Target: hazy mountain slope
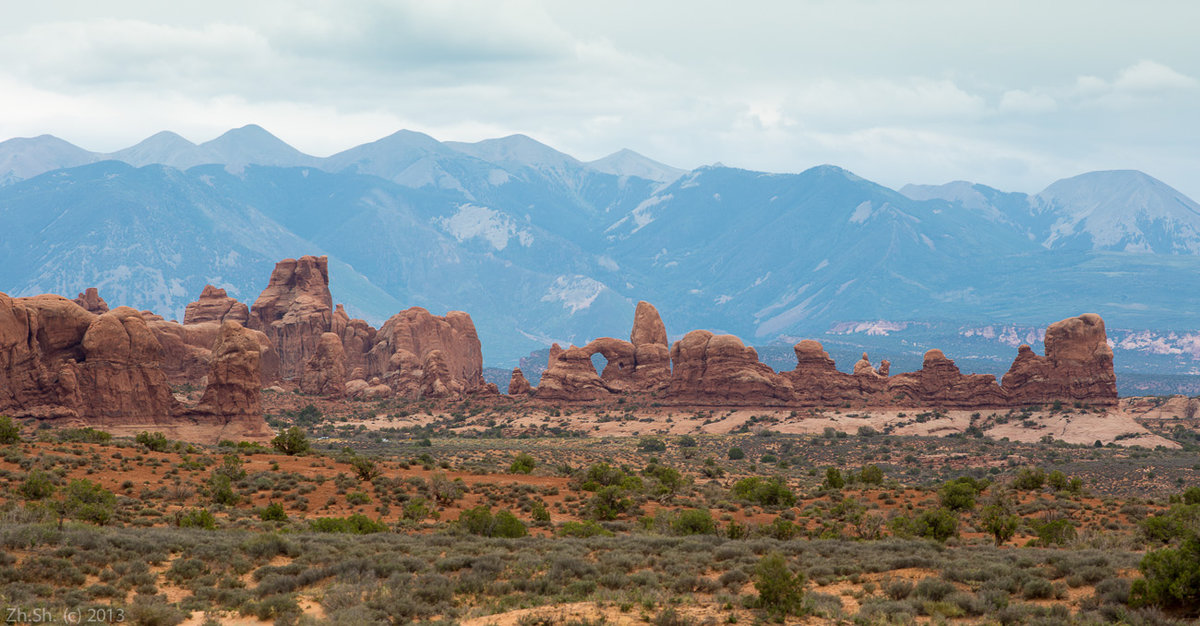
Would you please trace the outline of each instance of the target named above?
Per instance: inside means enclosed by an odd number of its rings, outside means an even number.
[[[0,186],[31,178],[45,172],[63,168],[73,167],[97,161],[97,155],[51,135],[42,135],[34,138],[15,138],[0,142]]]

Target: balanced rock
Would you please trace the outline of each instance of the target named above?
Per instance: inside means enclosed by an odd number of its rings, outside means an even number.
[[[341,339],[337,334],[331,332],[323,334],[315,352],[305,364],[300,384],[301,391],[308,394],[340,397],[346,393],[346,380],[347,360]]]
[[[705,330],[690,331],[670,349],[674,372],[667,392],[673,399],[700,403],[775,404],[792,400],[795,395],[790,382],[759,361],[757,352],[733,335],[717,335]]]
[[[322,335],[331,330],[333,314],[332,298],[328,286],[328,257],[303,256],[299,259],[286,259],[278,263],[271,275],[268,287],[259,296],[250,311],[249,326],[266,334],[277,352],[279,360],[279,376],[285,379],[294,379],[302,374],[305,363],[315,352]]]
[[[219,324],[225,321],[235,321],[242,325],[247,325],[249,318],[249,308],[243,303],[227,295],[226,291],[211,285],[206,285],[202,291],[197,301],[190,303],[186,306],[183,323],[187,325],[208,322],[215,322]]]
[[[1002,378],[1002,385],[1012,403],[1019,405],[1042,404],[1056,401],[1077,402],[1099,406],[1116,406],[1117,398],[1112,348],[1108,345],[1104,321],[1097,314],[1085,314],[1050,324],[1045,335],[1046,356],[1037,356],[1028,345],[1022,345],[1010,369]]]
[[[78,295],[74,302],[86,310],[93,313],[100,314],[105,313],[109,311],[109,307],[105,300],[99,296],[97,288],[90,287]]]

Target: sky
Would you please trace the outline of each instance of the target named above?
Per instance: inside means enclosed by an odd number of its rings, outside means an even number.
[[[678,168],[714,164],[773,172],[796,172],[828,162],[890,187],[968,180],[1011,191],[1037,192],[1056,179],[1098,169],[1140,169],[1200,200],[1200,3],[1192,1],[1035,0],[806,0],[718,2],[576,1],[208,0],[201,2],[47,0],[5,4],[0,21],[0,139],[52,134],[92,151],[116,151],[164,129],[201,143],[244,124],[256,123],[303,151],[321,157],[409,128],[443,140],[474,141],[521,132],[585,161],[628,148]]]

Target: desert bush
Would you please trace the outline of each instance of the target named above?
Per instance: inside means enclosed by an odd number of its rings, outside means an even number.
[[[171,447],[171,442],[162,432],[156,432],[152,433],[144,431],[137,434],[135,438],[135,442],[145,447],[146,449],[157,452],[166,452]]]
[[[522,452],[514,458],[509,468],[510,473],[530,474],[536,468],[536,460],[529,454]]]
[[[41,470],[30,470],[18,491],[26,500],[35,501],[44,499],[50,497],[55,490],[55,486],[50,474]]]
[[[763,557],[755,567],[754,585],[759,595],[758,603],[769,615],[783,618],[789,615],[798,615],[802,612],[804,601],[804,575],[800,573],[793,573],[789,568],[783,554],[775,552]]]
[[[197,528],[211,530],[216,529],[216,521],[212,513],[205,509],[198,509],[179,513],[176,524],[180,528]]]
[[[493,515],[487,506],[482,505],[474,508],[463,510],[457,521],[459,528],[471,534],[487,537],[517,538],[527,536],[526,525],[508,510],[502,510]]]
[[[825,489],[834,489],[834,490],[843,488],[845,484],[845,480],[840,470],[834,467],[830,467],[826,470],[824,482],[821,486]]]
[[[18,443],[21,441],[20,425],[16,423],[7,415],[0,416],[0,417],[0,444],[7,445]]]
[[[757,503],[764,506],[792,506],[796,500],[795,495],[787,486],[783,478],[779,477],[764,478],[760,477],[747,477],[736,482],[732,489],[733,495],[740,499]]]
[[[872,464],[868,464],[861,469],[860,474],[860,479],[864,484],[873,485],[877,485],[882,484],[883,478],[883,471],[876,465]]]
[[[642,437],[639,441],[638,446],[638,450],[645,452],[661,452],[666,450],[666,444],[662,439],[655,437]]]
[[[675,535],[689,535],[716,534],[716,523],[707,509],[687,509],[673,514],[670,520],[670,528]]]
[[[1034,467],[1025,467],[1020,469],[1012,482],[1013,488],[1021,490],[1036,490],[1040,489],[1044,486],[1046,479],[1045,473],[1042,469]]]
[[[310,443],[304,430],[297,426],[292,426],[272,439],[271,444],[277,450],[287,455],[292,456],[306,453],[310,448]]]
[[[928,538],[943,542],[952,537],[957,535],[957,528],[958,520],[956,515],[950,510],[943,508],[938,508],[921,512],[913,522],[914,533],[918,536]]]
[[[581,522],[570,521],[560,524],[557,531],[558,535],[565,537],[575,537],[582,538],[598,536],[611,536],[614,534],[607,530],[595,521],[589,520]]]
[[[745,458],[745,453],[742,448],[734,446],[728,449],[727,454],[728,459],[733,460],[741,460]]]
[[[343,518],[335,517],[317,518],[309,522],[310,529],[316,532],[357,534],[368,534],[388,531],[387,525],[381,522],[372,520],[361,514],[354,514]]]

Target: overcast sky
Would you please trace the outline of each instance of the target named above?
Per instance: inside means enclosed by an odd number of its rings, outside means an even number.
[[[1014,191],[1037,192],[1055,179],[1097,169],[1142,169],[1200,201],[1200,1],[791,0],[754,2],[549,1],[543,2],[212,0],[201,2],[50,1],[7,3],[0,12],[0,139],[49,133],[91,150],[112,152],[167,128],[199,143],[232,128],[255,122],[305,152],[322,157],[407,127],[441,139],[470,141],[522,132],[586,161],[626,147],[680,168],[712,163],[777,172],[796,172],[830,162],[888,186],[967,179]]]

